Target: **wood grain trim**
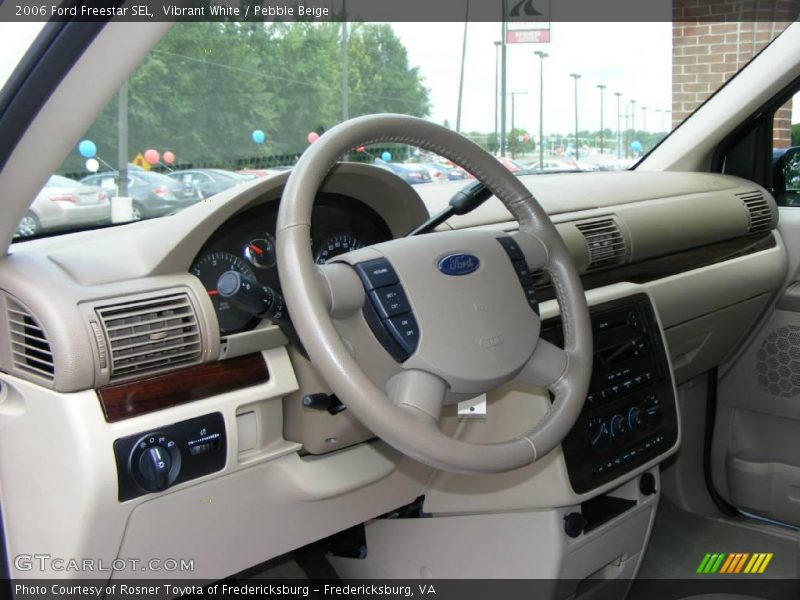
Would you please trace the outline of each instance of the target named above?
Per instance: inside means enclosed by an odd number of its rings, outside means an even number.
[[[269,372],[261,354],[255,353],[236,358],[199,365],[143,379],[108,386],[98,389],[98,395],[107,423],[116,422],[182,404],[262,383],[269,379]]]
[[[614,268],[587,273],[580,277],[585,289],[592,289],[620,282],[628,282],[641,284],[695,269],[707,266],[776,247],[777,243],[771,231],[765,231],[696,248]],[[536,286],[536,296],[540,302],[553,299],[555,295],[551,283]]]

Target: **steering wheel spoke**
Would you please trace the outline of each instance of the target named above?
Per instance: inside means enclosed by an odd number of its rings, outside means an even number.
[[[351,267],[341,262],[336,262],[316,266],[318,276],[330,316],[336,319],[344,319],[362,308],[365,301],[365,292],[360,280]]]
[[[427,425],[438,426],[441,413],[448,387],[446,382],[441,378],[426,371],[418,369],[411,369],[402,371],[388,380],[386,384],[387,395],[394,405],[416,419]]]
[[[533,354],[514,379],[537,387],[551,388],[563,377],[567,370],[568,364],[568,356],[565,350],[543,339],[540,339]]]

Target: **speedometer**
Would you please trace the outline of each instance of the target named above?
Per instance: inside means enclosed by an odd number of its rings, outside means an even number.
[[[190,272],[199,278],[206,290],[215,308],[220,328],[220,333],[225,334],[234,333],[246,329],[257,321],[252,315],[230,304],[227,300],[220,298],[217,291],[217,282],[222,274],[231,270],[239,272],[243,277],[253,280],[256,278],[246,261],[235,255],[224,252],[212,252],[201,257],[194,263]]]
[[[316,264],[324,264],[333,257],[364,247],[365,244],[353,236],[344,234],[340,234],[325,240],[316,253],[315,260]]]

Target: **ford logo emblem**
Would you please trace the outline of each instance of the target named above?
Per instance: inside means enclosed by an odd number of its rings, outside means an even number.
[[[480,261],[476,256],[468,254],[454,254],[446,256],[439,260],[437,266],[440,271],[446,275],[455,276],[465,275],[476,271],[480,265]]]

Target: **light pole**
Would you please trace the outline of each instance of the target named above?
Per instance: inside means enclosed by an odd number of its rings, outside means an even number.
[[[540,60],[540,84],[539,107],[539,159],[540,157],[539,167],[540,171],[543,170],[544,140],[543,133],[543,96],[544,98],[543,89],[543,60],[548,57],[547,53],[540,51],[536,51],[535,55],[539,56]]]
[[[643,130],[646,134],[647,131],[646,120],[646,113],[647,109],[646,105],[641,107],[642,113],[642,126]]]
[[[600,91],[600,154],[603,155],[604,139],[604,90],[606,89],[606,85],[602,84],[598,84],[597,87]]]
[[[508,4],[507,0],[502,0],[501,46],[501,81],[500,104],[501,108],[500,129],[500,156],[505,158],[506,132],[506,111],[507,75],[506,71],[507,55],[507,46],[506,42],[507,28],[507,23],[506,16],[508,13]]]
[[[635,98],[630,100],[631,114],[631,120],[630,125],[632,133],[631,134],[632,138],[635,138],[636,134],[635,125],[635,106],[636,102]]]
[[[664,130],[664,117],[662,109],[656,108],[658,109],[655,109],[656,114],[660,117],[660,130],[658,131],[663,132]]]
[[[666,115],[670,115],[672,111],[670,110],[666,110],[665,108],[664,113]],[[672,123],[670,120],[668,127],[669,130],[673,129],[672,128]]]
[[[498,115],[499,93],[499,76],[500,72],[499,65],[499,50],[502,43],[501,41],[494,41],[495,49],[495,65],[496,69],[495,84],[495,102],[494,127],[495,141],[498,145],[499,149],[498,124]]]
[[[579,157],[578,124],[578,81],[581,77],[581,75],[576,73],[571,73],[570,76],[574,79],[574,83],[575,121],[575,160],[577,161]]]
[[[622,95],[619,91],[614,93],[617,99],[617,158],[621,160],[621,140],[620,117],[620,100]]]
[[[528,93],[525,91],[512,91],[511,94],[512,103],[511,108],[511,127],[510,136],[511,140],[516,141],[515,135],[515,99],[517,95],[525,95]],[[516,151],[512,150],[512,159],[516,158],[515,152]],[[513,148],[516,148],[516,143],[515,143]]]

